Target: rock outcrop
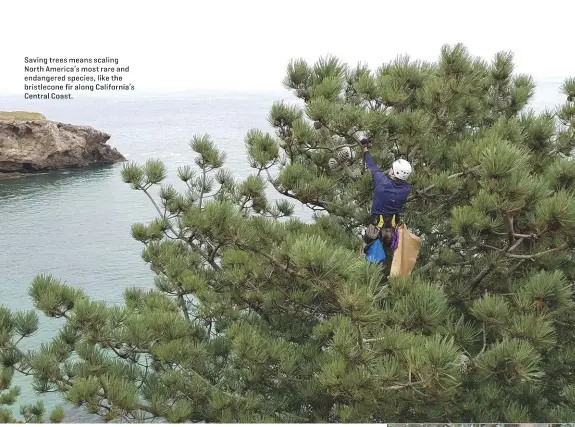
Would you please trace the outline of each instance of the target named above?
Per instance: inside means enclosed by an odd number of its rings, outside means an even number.
[[[12,113],[0,113],[0,178],[4,178],[26,174],[76,168],[80,168],[98,164],[111,164],[126,161],[125,157],[107,143],[111,135],[86,126],[73,125],[47,120],[40,114],[16,112]]]

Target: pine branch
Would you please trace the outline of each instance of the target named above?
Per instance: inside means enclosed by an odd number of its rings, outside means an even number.
[[[436,186],[437,185],[433,184],[421,190],[417,190],[416,193],[412,193],[409,197],[408,195],[407,201],[409,201],[416,197],[416,195],[420,194],[424,194],[428,192],[430,190],[436,187]],[[467,170],[469,171],[459,172],[448,176],[448,179],[458,178],[459,177],[472,173],[480,168],[477,166]]]
[[[219,270],[220,268],[214,261],[210,259],[209,255],[204,252],[201,248],[189,239],[185,239],[180,235],[182,234],[177,232],[169,221],[167,223],[169,228],[174,234],[177,238],[185,241],[209,263],[215,270]],[[148,191],[142,185],[137,187],[142,190],[150,200],[156,209],[159,215],[164,219],[165,219],[160,208]]]
[[[512,267],[509,269],[508,269],[506,273],[508,277],[516,270],[528,260],[524,259],[518,262]]]
[[[432,260],[423,266],[419,268],[414,270],[413,275],[420,275],[426,272],[432,268],[436,265],[436,260]]]
[[[525,255],[513,254],[507,253],[506,256],[516,259],[534,259],[542,257],[546,255],[564,250],[568,248],[569,248],[569,244],[566,242],[561,245],[557,247],[544,251],[535,254]]]
[[[533,234],[529,234],[515,233],[514,231],[513,236],[518,238],[533,239],[540,237],[543,233]],[[491,234],[499,236],[508,236],[509,233],[495,232],[497,231],[490,230]]]
[[[488,275],[492,268],[492,266],[488,264],[482,269],[478,275],[473,278],[470,284],[471,288],[475,287]]]
[[[201,189],[200,191],[199,202],[198,201],[200,211],[201,211],[204,197],[204,192],[206,180],[206,169],[204,168],[202,168],[202,172]]]
[[[275,266],[279,268],[284,271],[288,272],[289,274],[299,278],[304,279],[302,275],[296,271],[292,269],[287,265],[285,265],[278,261],[266,252],[262,251],[252,248],[248,248],[240,244],[235,245],[240,249],[249,252],[255,253],[262,256],[267,259]]]
[[[410,151],[407,157],[408,161],[413,164],[415,154],[419,151],[420,147],[420,144],[416,144]]]
[[[494,250],[501,253],[510,258],[527,260],[528,259],[535,259],[547,255],[551,253],[558,252],[567,249],[570,245],[566,242],[561,245],[557,247],[537,253],[533,254],[527,254],[525,255],[509,253],[509,249],[503,249],[499,248],[489,245],[485,244],[481,244],[481,246],[490,249]]]
[[[208,260],[211,264],[211,262],[215,262],[215,258],[217,254],[217,253],[220,248],[222,244],[220,243],[218,244],[217,244],[215,248],[213,248],[209,256],[209,260]]]
[[[522,237],[518,240],[511,246],[509,248],[506,252],[510,252],[514,251],[517,247],[521,245],[525,239],[526,238]]]
[[[384,340],[386,338],[384,337],[378,337],[380,338],[375,338],[363,339],[363,343],[370,343]]]
[[[145,187],[141,186],[136,187],[140,189],[141,189],[149,199],[150,200],[160,216],[165,220],[165,216],[156,202]],[[169,222],[168,221],[168,225],[172,232],[177,236],[178,236],[178,234],[173,228]]]
[[[186,303],[182,293],[178,292],[178,293],[177,297],[182,311],[185,318],[189,323],[190,321],[190,317]]]
[[[248,398],[240,395],[223,390],[216,385],[211,382],[192,368],[188,366],[184,369],[181,365],[182,372],[190,372],[208,386],[216,391],[221,393],[225,395],[230,398],[239,400],[248,401]],[[294,419],[298,419],[303,422],[307,422],[307,419],[291,413],[284,411],[276,412],[276,414],[293,417]]]
[[[494,250],[498,252],[504,253],[507,250],[504,248],[499,248],[491,245],[485,244],[480,244],[481,247],[488,249]]]
[[[363,341],[361,327],[360,323],[357,323],[356,326],[358,336],[357,338],[358,346],[361,348],[363,348]]]
[[[518,247],[522,244],[525,239],[537,239],[543,235],[548,229],[545,229],[539,233],[525,234],[516,233],[514,229],[514,218],[511,216],[507,216],[508,226],[508,246],[503,251],[509,253],[514,251]],[[519,238],[519,240],[515,241],[515,238]],[[493,233],[496,234],[501,235],[501,233]]]
[[[508,230],[508,243],[511,248],[513,244],[515,239],[514,234],[514,227],[513,222],[514,220],[512,216],[507,216]]]
[[[354,148],[358,145],[354,144],[344,144],[332,148],[324,146],[314,146],[316,147],[310,146],[308,144],[308,148],[311,149],[320,149],[327,150],[331,152],[336,152],[343,148]]]
[[[20,355],[22,359],[24,359],[29,366],[30,364],[28,356],[23,353],[17,346],[13,346],[14,350]],[[152,408],[144,404],[139,404],[138,406],[141,411],[147,412],[154,415]],[[67,386],[71,387],[75,384],[70,379],[60,378],[58,381]],[[34,375],[30,372],[25,372],[15,367],[15,370],[25,375]],[[99,392],[98,395],[101,399],[108,399],[106,393]],[[109,347],[114,350],[116,350],[112,347]],[[145,351],[141,352],[150,353]]]
[[[482,328],[483,342],[483,346],[481,350],[476,357],[482,354],[486,350],[487,344],[487,337],[486,332],[485,325],[484,323]]]
[[[420,385],[424,383],[422,381],[418,381],[416,382],[412,382],[404,384],[400,384],[392,386],[384,387],[384,390],[399,390],[415,386],[416,385]]]
[[[271,182],[277,192],[285,196],[292,198],[301,202],[295,195],[286,190],[281,190],[280,188],[275,181],[271,176],[271,174],[266,170],[268,177],[269,182]],[[329,211],[326,205],[327,204],[331,202],[329,202],[317,200],[312,202],[307,202],[307,204],[313,203],[312,204]]]

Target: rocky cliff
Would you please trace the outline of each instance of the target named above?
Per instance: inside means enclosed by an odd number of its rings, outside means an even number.
[[[11,113],[0,113],[0,178],[19,176],[23,174],[52,171],[63,169],[80,168],[98,164],[110,164],[126,161],[125,157],[107,143],[111,135],[86,126],[73,125],[47,120],[40,114],[15,112]]]

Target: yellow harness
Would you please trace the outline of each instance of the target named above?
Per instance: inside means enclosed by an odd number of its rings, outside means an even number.
[[[384,224],[384,219],[382,215],[379,215],[378,218],[377,226],[378,228],[382,228]],[[396,224],[396,215],[393,215],[391,222],[392,229],[393,228],[395,228]]]

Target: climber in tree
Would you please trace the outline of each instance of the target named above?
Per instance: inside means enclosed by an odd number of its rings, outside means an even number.
[[[403,208],[411,189],[410,184],[405,180],[412,174],[412,168],[410,164],[407,160],[401,159],[394,161],[389,171],[389,176],[380,170],[373,159],[369,151],[371,144],[369,138],[365,138],[360,141],[363,148],[366,165],[373,177],[375,185],[370,224],[375,226],[381,230],[380,236],[385,250],[387,263],[390,263],[393,255],[392,244],[392,236],[396,227],[400,222],[400,217],[403,212]]]

